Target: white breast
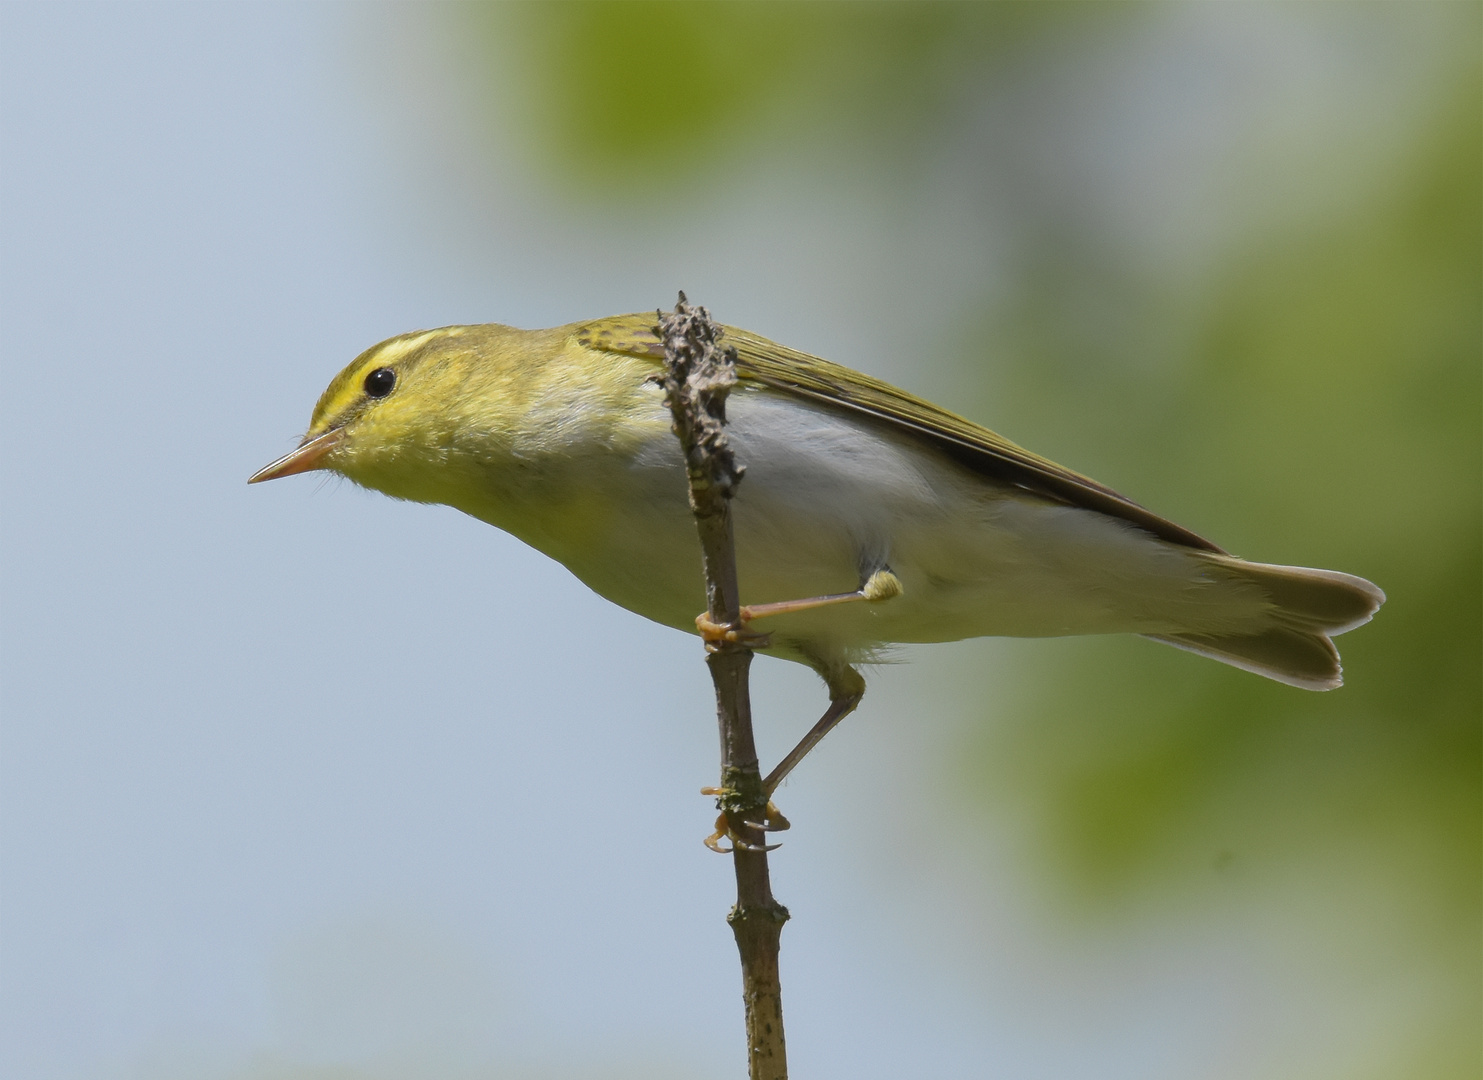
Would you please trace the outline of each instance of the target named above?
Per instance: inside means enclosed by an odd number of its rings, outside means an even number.
[[[857,654],[879,643],[946,640],[985,635],[1033,636],[1117,632],[1162,633],[1239,625],[1261,618],[1265,599],[1219,576],[1197,553],[1155,538],[1126,522],[989,481],[887,424],[761,389],[734,392],[728,404],[729,434],[746,471],[734,504],[743,602],[764,602],[853,590],[872,570],[888,565],[906,586],[903,596],[877,604],[854,604],[785,616],[768,626],[784,638],[816,643],[816,651]],[[699,557],[679,452],[656,391],[652,426],[636,452],[624,454],[602,445],[545,470],[522,513],[464,508],[515,533],[560,560],[598,593],[656,621],[690,630],[704,603]]]

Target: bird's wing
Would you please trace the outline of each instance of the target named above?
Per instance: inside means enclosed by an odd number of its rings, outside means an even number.
[[[1069,505],[1083,507],[1128,521],[1167,541],[1201,550],[1224,553],[1217,545],[1125,498],[1109,488],[1020,447],[989,430],[887,384],[837,364],[793,350],[744,330],[725,326],[724,343],[736,347],[739,378],[836,408],[863,414],[907,430],[982,475]],[[573,337],[588,348],[663,361],[663,346],[654,329],[658,315],[638,314],[606,318],[577,325]]]

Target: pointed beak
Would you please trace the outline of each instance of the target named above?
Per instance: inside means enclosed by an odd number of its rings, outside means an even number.
[[[318,469],[324,457],[343,440],[343,429],[333,428],[314,438],[307,439],[295,450],[266,466],[250,477],[247,482],[251,484]]]

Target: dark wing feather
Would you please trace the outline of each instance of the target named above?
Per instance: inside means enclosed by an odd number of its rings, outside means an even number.
[[[725,343],[737,348],[739,377],[833,407],[867,415],[908,430],[971,469],[1000,482],[1012,484],[1054,500],[1124,519],[1167,541],[1206,551],[1225,553],[1217,545],[1149,511],[1107,487],[1030,452],[980,426],[885,383],[836,364],[788,348],[744,330],[725,327]],[[596,349],[663,361],[663,347],[654,332],[657,315],[637,314],[607,318],[577,325],[574,336],[581,345]]]

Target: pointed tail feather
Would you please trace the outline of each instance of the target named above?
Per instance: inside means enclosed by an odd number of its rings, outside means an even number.
[[[1386,599],[1384,592],[1366,579],[1336,571],[1248,562],[1233,557],[1212,555],[1205,557],[1265,591],[1274,609],[1274,619],[1286,626],[1337,636],[1368,622]]]
[[[1233,634],[1186,633],[1150,636],[1157,640],[1296,687],[1315,690],[1331,690],[1343,684],[1339,655],[1330,638],[1366,623],[1386,600],[1383,591],[1365,579],[1334,571],[1246,562],[1229,556],[1209,555],[1209,559],[1239,579],[1263,590],[1272,606],[1268,616],[1272,625],[1255,633]]]
[[[1282,628],[1276,628],[1265,633],[1244,636],[1182,635],[1148,635],[1153,639],[1300,688],[1314,690],[1329,690],[1342,686],[1342,671],[1337,650],[1328,636]]]

